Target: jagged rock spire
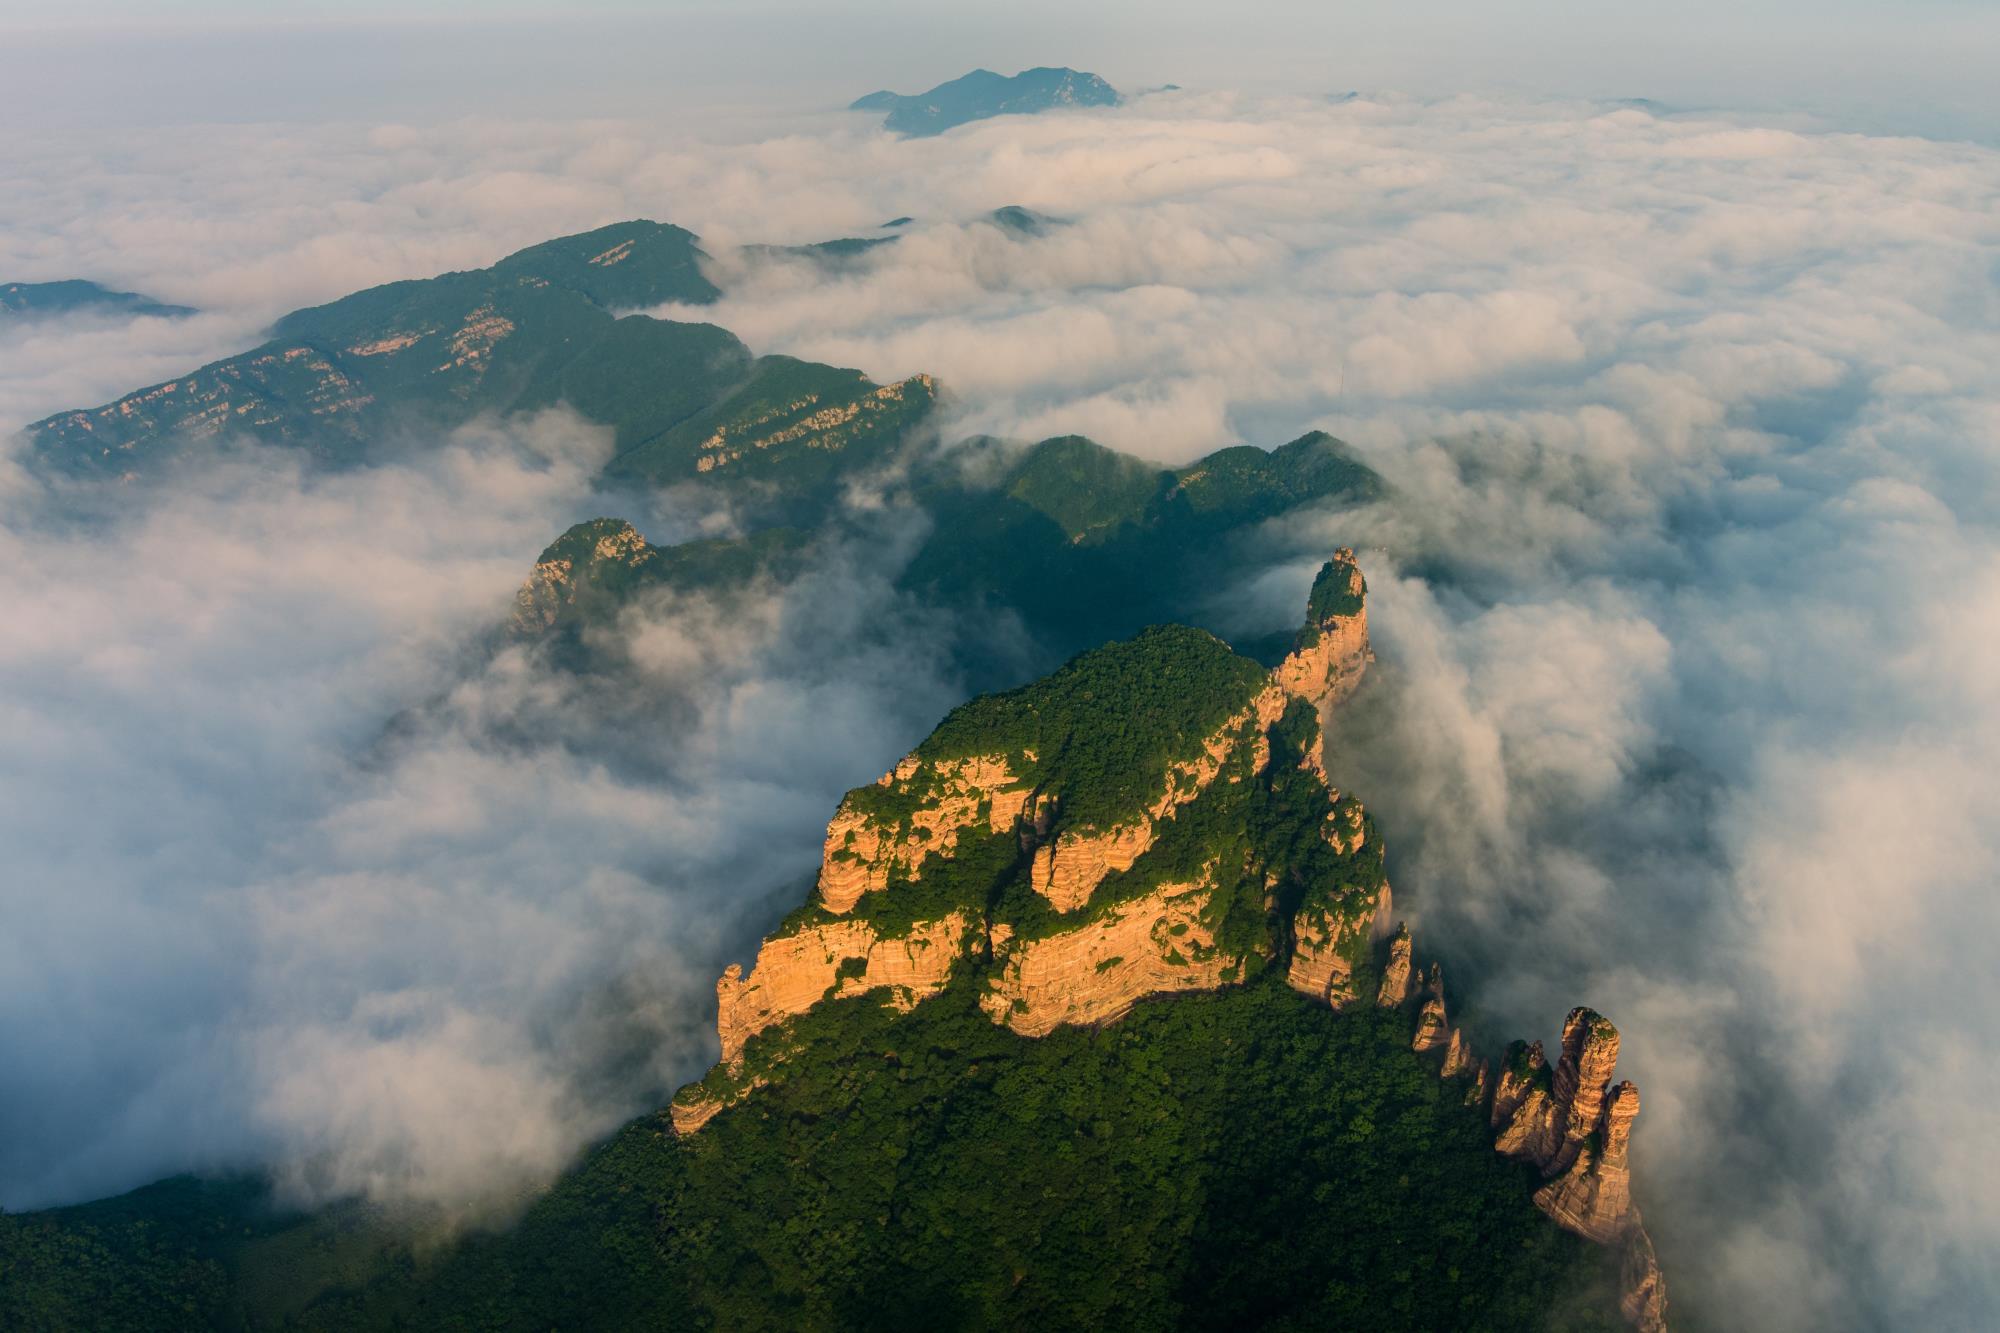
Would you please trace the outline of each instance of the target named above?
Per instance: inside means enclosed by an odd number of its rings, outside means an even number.
[[[1391,938],[1389,955],[1378,990],[1377,1003],[1384,1007],[1397,1007],[1410,999],[1412,967],[1412,938],[1406,926],[1399,925],[1396,934]]]
[[[1654,1251],[1631,1197],[1628,1144],[1641,1103],[1636,1085],[1627,1081],[1611,1086],[1621,1041],[1615,1026],[1594,1010],[1578,1006],[1565,1020],[1559,1058],[1551,1070],[1540,1042],[1514,1042],[1491,1083],[1490,1122],[1496,1131],[1495,1151],[1536,1163],[1546,1180],[1533,1199],[1558,1225],[1599,1243],[1621,1247],[1621,1310],[1642,1333],[1665,1333],[1666,1294]],[[1468,1041],[1448,1020],[1440,967],[1434,963],[1427,972],[1414,966],[1410,932],[1401,926],[1390,943],[1377,1003],[1389,1008],[1422,996],[1411,1045],[1419,1052],[1444,1051],[1440,1075],[1448,1078],[1475,1071],[1467,1100],[1480,1105],[1489,1083],[1489,1068],[1483,1060],[1475,1066]]]

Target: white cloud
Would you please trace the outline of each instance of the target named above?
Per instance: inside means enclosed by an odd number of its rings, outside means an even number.
[[[1497,99],[1310,101],[1179,93],[1102,116],[998,121],[905,143],[844,123],[730,147],[640,124],[232,131],[204,144],[140,135],[122,158],[73,139],[25,152],[40,188],[0,218],[0,267],[11,276],[97,276],[248,319],[370,281],[470,264],[563,229],[644,213],[703,231],[733,286],[712,317],[758,347],[946,381],[961,428],[1028,434],[1076,430],[1173,462],[1239,439],[1271,444],[1318,424],[1354,441],[1397,488],[1390,501],[1310,529],[1313,541],[1367,546],[1383,664],[1335,748],[1345,781],[1382,816],[1401,890],[1488,1034],[1548,1030],[1571,1002],[1593,1002],[1619,1022],[1645,1095],[1639,1186],[1678,1294],[1692,1307],[1768,1327],[1960,1325],[1997,1298],[1981,1260],[2000,1246],[1999,1194],[1980,1166],[2000,1048],[1991,954],[2000,706],[1989,664],[2000,639],[2000,320],[2000,153],[1965,145],[1775,128],[1728,117]],[[631,925],[662,848],[724,820],[724,841],[688,864],[688,884],[777,883],[777,865],[807,864],[827,794],[869,776],[946,703],[943,690],[892,703],[869,682],[895,673],[849,619],[807,636],[800,597],[729,616],[697,605],[627,627],[645,668],[678,679],[729,663],[674,744],[741,765],[689,797],[557,749],[488,753],[469,718],[561,719],[579,707],[524,663],[499,660],[450,700],[432,744],[358,776],[344,758],[385,697],[433,678],[449,626],[500,596],[545,534],[495,530],[460,543],[364,529],[372,556],[307,539],[275,588],[259,586],[257,544],[175,552],[219,507],[88,548],[12,527],[8,597],[7,724],[26,828],[60,828],[118,778],[116,845],[44,845],[35,854],[98,915],[77,918],[24,894],[43,953],[130,988],[27,984],[26,1032],[66,993],[106,1037],[92,1057],[15,1035],[13,1060],[106,1105],[120,1069],[154,1069],[164,1088],[217,1038],[203,1025],[118,1027],[131,995],[197,993],[196,1013],[233,1012],[261,983],[221,964],[253,941],[335,941],[382,976],[347,992],[301,1048],[391,1074],[382,1103],[349,1105],[306,1082],[263,1080],[261,1130],[355,1182],[428,1154],[422,1087],[399,1082],[437,1039],[492,1062],[451,1080],[530,1079],[516,1160],[546,1171],[545,1125],[589,1079],[486,1025],[605,980],[649,1040],[700,1026],[708,983],[607,943],[679,939]],[[260,912],[187,917],[144,889],[200,868],[248,773],[289,839],[276,868],[236,848],[228,882],[258,885]],[[844,275],[746,261],[737,243],[817,240],[903,214],[920,222]],[[556,946],[496,1007],[469,1006],[512,912],[451,932],[499,893]],[[586,926],[548,920],[560,858],[582,844]],[[342,593],[342,560],[415,582],[386,605]],[[844,725],[789,786],[787,737],[813,719]],[[275,610],[308,593],[338,634],[287,640]],[[5,384],[6,408],[53,395],[68,352]],[[1069,221],[1016,238],[978,218],[1015,202]],[[145,1144],[221,1150],[163,1111]],[[135,736],[164,755],[151,783],[122,777]],[[70,1182],[119,1178],[80,1149],[58,1166]],[[223,700],[249,724],[219,743],[200,721]],[[496,502],[445,499],[440,511],[476,526]],[[271,549],[290,550],[290,501],[267,524]],[[1245,595],[1273,618],[1286,601],[1268,580]],[[355,919],[311,928],[314,912],[351,901]],[[51,1143],[42,1120],[0,1141]],[[745,875],[731,856],[777,847]],[[820,666],[798,644],[844,645]],[[442,1160],[442,1180],[486,1169]]]

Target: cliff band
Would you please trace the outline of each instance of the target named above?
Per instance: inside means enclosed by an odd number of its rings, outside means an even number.
[[[1355,691],[1370,660],[1363,578],[1351,550],[1342,549],[1319,571],[1290,653],[1268,673],[1201,630],[1165,625],[1082,655],[1043,681],[966,703],[875,784],[848,793],[829,824],[813,896],[764,941],[750,970],[732,965],[717,984],[721,1065],[674,1100],[674,1128],[689,1135],[768,1080],[785,1055],[789,1021],[832,999],[873,993],[903,1011],[954,985],[973,986],[992,1021],[1031,1038],[1070,1024],[1112,1023],[1143,999],[1238,984],[1274,968],[1293,989],[1335,1009],[1366,1002],[1410,1011],[1413,1049],[1435,1059],[1441,1077],[1465,1080],[1467,1101],[1488,1111],[1498,1152],[1533,1162],[1545,1179],[1534,1200],[1559,1226],[1622,1251],[1624,1314],[1639,1329],[1665,1329],[1665,1289],[1629,1189],[1628,1146],[1639,1095],[1630,1082],[1611,1085],[1619,1039],[1611,1024],[1587,1008],[1571,1013],[1553,1071],[1537,1045],[1511,1048],[1496,1079],[1449,1020],[1441,967],[1418,968],[1409,932],[1395,929],[1379,838],[1360,803],[1327,785],[1321,716]]]

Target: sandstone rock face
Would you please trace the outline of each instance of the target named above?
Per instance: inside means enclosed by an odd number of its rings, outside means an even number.
[[[1377,894],[1373,913],[1353,919],[1334,913],[1302,911],[1293,921],[1293,950],[1286,978],[1293,989],[1340,1009],[1357,998],[1351,984],[1355,947],[1375,936],[1391,909],[1392,894],[1386,881]]]
[[[1470,1050],[1460,1029],[1451,1028],[1447,1042],[1445,1058],[1440,1071],[1442,1077],[1451,1078],[1471,1070],[1473,1066]],[[1483,1065],[1478,1078],[1484,1083]]]
[[[1635,1225],[1627,1238],[1621,1261],[1621,1311],[1625,1318],[1643,1333],[1665,1333],[1667,1326],[1665,1285],[1652,1242],[1643,1228]]]
[[[1643,1330],[1665,1330],[1665,1285],[1631,1194],[1628,1156],[1631,1131],[1640,1106],[1637,1087],[1629,1081],[1610,1087],[1620,1041],[1615,1027],[1593,1010],[1578,1007],[1565,1021],[1561,1055],[1550,1078],[1539,1045],[1515,1049],[1496,1089],[1491,1121],[1497,1126],[1496,1151],[1535,1162],[1547,1179],[1534,1201],[1560,1225],[1600,1243],[1621,1245],[1622,1306],[1626,1317]]]
[[[864,894],[887,888],[892,871],[912,880],[921,878],[923,862],[930,856],[950,856],[962,832],[983,825],[993,833],[1013,829],[1021,819],[1032,792],[1011,773],[1006,756],[988,755],[927,764],[912,754],[877,781],[876,787],[912,794],[917,802],[906,816],[885,819],[850,794],[828,825],[818,886],[823,907],[836,915],[851,912]]]
[[[1154,843],[1154,829],[1150,819],[1128,826],[1117,827],[1101,832],[1060,830],[1055,838],[1035,851],[1031,868],[1031,885],[1059,912],[1070,912],[1083,905],[1108,874],[1129,869]]]
[[[1412,953],[1412,940],[1407,930],[1400,929],[1391,941],[1389,954],[1377,995],[1377,1004],[1383,1007],[1396,1007],[1407,1001],[1411,993]]]
[[[1421,1053],[1427,1053],[1444,1049],[1449,1043],[1451,1034],[1442,997],[1430,994],[1424,1001],[1418,1015],[1416,1031],[1412,1040],[1412,1048]]]
[[[1542,1164],[1552,1173],[1565,1170],[1590,1135],[1599,1128],[1607,1087],[1615,1068],[1619,1044],[1617,1029],[1592,1010],[1579,1008],[1572,1011],[1565,1023],[1561,1056],[1554,1072],[1553,1095],[1556,1105],[1566,1109],[1560,1124],[1560,1137]]]
[[[1041,1037],[1065,1025],[1112,1023],[1147,997],[1226,986],[1261,958],[1281,960],[1292,988],[1336,1008],[1359,1001],[1354,967],[1374,947],[1383,965],[1374,1003],[1408,1013],[1413,1048],[1461,1086],[1466,1105],[1487,1108],[1497,1151],[1534,1162],[1544,1176],[1535,1201],[1556,1223],[1599,1242],[1623,1246],[1624,1312],[1642,1330],[1665,1329],[1665,1289],[1631,1196],[1627,1148],[1640,1100],[1631,1083],[1610,1087],[1620,1043],[1615,1027],[1581,1007],[1565,1022],[1560,1058],[1551,1070],[1539,1044],[1514,1046],[1496,1073],[1449,1018],[1440,967],[1418,968],[1409,931],[1399,927],[1384,945],[1393,900],[1359,805],[1326,785],[1318,728],[1303,730],[1297,699],[1321,709],[1353,692],[1369,659],[1362,577],[1346,549],[1321,569],[1295,650],[1267,677],[1226,675],[1204,717],[1229,716],[1160,774],[1117,773],[1115,791],[1158,793],[1106,814],[1100,795],[1095,825],[1066,823],[1059,792],[1041,789],[1040,724],[1005,721],[927,742],[873,785],[848,794],[827,830],[815,903],[788,932],[765,939],[749,976],[732,966],[718,983],[719,1072],[677,1097],[670,1114],[677,1133],[693,1133],[776,1073],[777,1066],[743,1058],[750,1039],[826,1001],[872,993],[905,1010],[963,977],[991,1019],[1024,1036]],[[1307,858],[1272,849],[1311,843],[1311,823],[1283,826],[1292,843],[1208,841],[1211,827],[1273,809],[1296,812],[1303,791],[1320,839],[1341,859],[1329,873],[1323,847]],[[1288,900],[1293,912],[1241,957],[1219,948],[1211,918],[1231,919],[1261,893],[1266,914]],[[893,895],[916,891],[928,874],[936,917],[909,925]],[[947,744],[983,748],[996,741],[1020,750],[945,758]],[[1297,766],[1282,773],[1270,767],[1277,743]],[[902,922],[889,939],[876,921]]]
[[[1213,890],[1208,884],[1166,884],[1146,896],[1110,909],[1103,917],[1072,930],[1039,939],[1010,939],[999,958],[1001,971],[980,1005],[997,1020],[1021,1035],[1042,1036],[1065,1024],[1101,1024],[1123,1016],[1142,998],[1181,991],[1214,989],[1221,984],[1224,972],[1242,961],[1221,955],[1201,917]]]
[[[1037,789],[1035,752],[927,759],[921,746],[870,787],[849,794],[828,825],[817,887],[817,906],[836,919],[856,914],[864,898],[923,878],[931,858],[951,859],[967,836],[1012,833],[1020,840],[1028,886],[1060,914],[1082,913],[1110,875],[1133,870],[1158,843],[1162,823],[1208,792],[1226,770],[1242,782],[1245,745],[1250,773],[1261,774],[1271,755],[1269,732],[1296,697],[1320,706],[1351,691],[1369,658],[1361,575],[1344,549],[1322,571],[1312,599],[1316,608],[1290,657],[1187,758],[1168,765],[1146,805],[1103,827],[1064,826],[1059,802]],[[970,939],[983,939],[993,963],[983,1004],[995,1019],[1022,1033],[1042,1034],[1061,1024],[1110,1022],[1146,995],[1223,985],[1244,960],[1221,956],[1200,917],[1216,888],[1206,874],[1200,884],[1170,882],[1081,920],[1072,928],[1021,938],[1012,924],[963,910],[916,926],[906,938],[882,939],[863,916],[814,924],[765,940],[749,976],[732,966],[718,983],[718,1031],[725,1065],[737,1064],[750,1037],[825,1000],[888,986],[896,1003],[907,1006],[942,988]],[[1389,908],[1385,884],[1371,913],[1335,920],[1320,912],[1307,921],[1290,967],[1294,985],[1331,1002],[1352,999],[1345,987],[1357,938],[1379,927]],[[1342,853],[1359,850],[1364,836],[1361,807],[1330,792],[1323,837]],[[524,614],[536,618],[568,588],[573,571],[550,567],[523,594]],[[693,1100],[679,1118],[696,1127],[715,1111]],[[615,539],[603,558],[634,558]]]
[[[1505,1155],[1536,1160],[1536,1146],[1549,1138],[1556,1108],[1548,1093],[1539,1086],[1527,1089],[1511,1115],[1497,1126],[1495,1149]]]
[[[1489,1122],[1495,1129],[1495,1151],[1535,1163],[1545,1178],[1533,1199],[1558,1225],[1600,1244],[1621,1248],[1621,1311],[1629,1322],[1646,1333],[1665,1333],[1667,1304],[1664,1281],[1631,1194],[1628,1144],[1640,1104],[1637,1087],[1629,1081],[1611,1087],[1620,1041],[1615,1027],[1593,1010],[1579,1007],[1565,1021],[1559,1062],[1551,1071],[1540,1043],[1513,1043],[1490,1086]],[[1489,1084],[1489,1065],[1473,1058],[1469,1041],[1448,1022],[1440,967],[1433,963],[1427,974],[1414,966],[1409,932],[1400,929],[1389,946],[1377,1003],[1396,1007],[1421,997],[1411,1045],[1419,1052],[1444,1051],[1440,1077],[1472,1075],[1466,1096],[1469,1105],[1483,1105]]]
[[[1365,583],[1351,548],[1341,548],[1321,571],[1313,587],[1312,613],[1293,650],[1274,672],[1274,681],[1288,695],[1317,700],[1327,707],[1342,702],[1357,688],[1367,663],[1373,660],[1367,629]]]
[[[1247,742],[1257,747],[1251,767],[1260,771],[1268,760],[1269,748],[1264,732],[1283,712],[1283,696],[1268,688],[1246,709],[1231,717],[1202,741],[1202,752],[1196,758],[1171,765],[1164,777],[1162,795],[1132,821],[1105,829],[1059,829],[1054,838],[1036,849],[1031,866],[1031,885],[1059,912],[1071,912],[1085,903],[1109,874],[1128,870],[1155,844],[1159,822],[1173,817],[1175,810],[1199,798],[1215,780],[1238,746]]]
[[[1601,1133],[1578,1147],[1568,1169],[1536,1194],[1536,1203],[1568,1229],[1603,1243],[1618,1238],[1629,1224],[1632,1207],[1627,1156],[1632,1119],[1638,1114],[1639,1102],[1636,1086],[1628,1081],[1620,1084],[1603,1103]]]
[[[739,965],[731,965],[718,983],[718,1028],[724,1062],[737,1062],[749,1037],[787,1018],[804,1013],[823,1000],[889,986],[894,1001],[905,1009],[942,988],[964,947],[971,924],[963,914],[917,925],[906,938],[881,939],[866,922],[836,922],[765,940],[748,980]]]
[[[669,1106],[669,1119],[677,1135],[686,1136],[695,1133],[721,1112],[766,1084],[767,1080],[757,1077],[747,1081],[728,1098],[714,1096],[695,1084],[677,1096]]]
[[[1516,1043],[1510,1050],[1496,1083],[1489,1119],[1497,1132],[1495,1150],[1516,1157],[1533,1156],[1529,1145],[1547,1140],[1555,1112],[1549,1089],[1549,1077],[1541,1042],[1529,1044]]]

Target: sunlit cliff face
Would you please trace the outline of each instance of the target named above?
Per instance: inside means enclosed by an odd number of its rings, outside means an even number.
[[[1648,1107],[1632,1155],[1678,1299],[1785,1328],[1959,1320],[1995,1295],[1977,1260],[2000,1240],[2000,1218],[1965,1155],[1995,1101],[1990,880],[2000,796],[1982,760],[2000,740],[1986,647],[2000,637],[1995,306],[2000,156],[1980,148],[1577,103],[1170,95],[1108,113],[991,122],[911,143],[841,120],[752,144],[708,145],[647,124],[140,132],[112,159],[80,139],[10,148],[39,187],[0,204],[0,275],[95,277],[213,312],[170,328],[78,325],[0,344],[0,405],[10,422],[96,402],[240,347],[269,314],[374,282],[484,263],[521,244],[624,216],[659,216],[701,231],[727,298],[702,312],[752,345],[861,367],[880,383],[935,372],[957,432],[1079,433],[1176,461],[1239,438],[1269,445],[1317,424],[1353,441],[1394,492],[1307,535],[1368,548],[1378,669],[1328,747],[1335,783],[1364,797],[1396,847],[1398,896],[1468,988],[1467,1025],[1530,1033],[1581,995],[1617,1022]],[[395,1188],[460,1200],[496,1176],[535,1178],[704,1056],[716,964],[764,925],[742,891],[811,872],[837,794],[881,771],[954,702],[931,633],[866,557],[746,608],[659,606],[627,628],[701,703],[657,777],[593,764],[589,732],[527,753],[490,744],[490,718],[580,707],[519,656],[462,679],[459,652],[568,522],[600,511],[584,480],[592,444],[517,424],[417,469],[324,483],[259,470],[164,492],[87,539],[50,527],[24,479],[5,477],[0,695],[14,720],[0,754],[11,992],[28,997],[0,1045],[31,1081],[5,1110],[9,1207],[83,1195],[251,1151],[325,1191]],[[906,236],[837,274],[736,248],[860,233],[907,213]],[[1246,632],[1289,624],[1310,568],[1233,598]],[[371,750],[387,715],[442,695],[444,720],[382,761]],[[470,1097],[495,1110],[479,1156],[461,1158],[432,1113]],[[1054,220],[1026,234],[984,218],[1011,203]],[[627,1080],[632,1048],[667,1053]]]

